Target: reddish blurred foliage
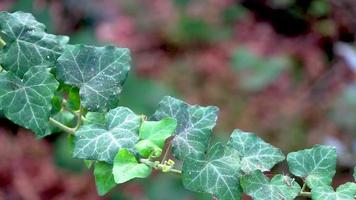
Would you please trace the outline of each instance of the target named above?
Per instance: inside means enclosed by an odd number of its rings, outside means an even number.
[[[55,167],[52,159],[53,157],[50,144],[44,140],[36,140],[29,131],[20,130],[15,137],[6,130],[0,127],[0,199],[9,200],[44,200],[48,199],[59,200],[82,199],[91,200],[99,199],[93,182],[93,178],[88,174],[84,176],[63,171]]]

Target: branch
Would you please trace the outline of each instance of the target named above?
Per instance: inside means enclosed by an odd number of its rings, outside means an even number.
[[[68,127],[60,122],[51,117],[49,119],[49,123],[52,124],[52,125],[57,127],[63,131],[70,134],[74,134],[75,132],[76,131],[72,128]]]

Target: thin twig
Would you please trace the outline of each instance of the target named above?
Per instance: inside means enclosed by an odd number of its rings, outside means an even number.
[[[166,161],[168,155],[171,148],[171,144],[173,143],[169,142],[169,144],[166,149],[163,157],[161,161],[161,164],[165,163],[163,162]]]
[[[63,131],[70,134],[74,134],[75,133],[74,129],[73,129],[69,127],[68,127],[60,122],[51,117],[49,119],[49,123],[56,127],[57,127]]]
[[[162,164],[157,161],[151,161],[147,159],[140,159],[140,162],[157,170],[164,171],[162,170],[166,170],[166,172],[170,172],[179,174],[183,173],[181,171],[177,169],[169,168],[170,166]],[[167,168],[168,167],[168,170]]]

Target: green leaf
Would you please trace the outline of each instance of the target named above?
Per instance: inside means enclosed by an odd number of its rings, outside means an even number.
[[[32,67],[24,76],[23,79],[18,78],[13,72],[4,72],[0,73],[0,110],[3,110],[6,117],[17,124],[29,129],[36,133],[37,136],[41,137],[49,134],[48,129],[48,123],[52,105],[51,104],[51,99],[58,85],[58,83],[50,73],[46,67]]]
[[[61,111],[52,116],[52,118],[69,127],[74,127],[76,122],[76,118],[75,115],[68,111]],[[51,125],[49,127],[51,133],[59,132],[63,131],[62,130],[55,126]]]
[[[177,123],[175,119],[171,118],[165,118],[159,121],[144,121],[142,124],[140,128],[139,135],[140,139],[143,139],[138,143],[135,145],[136,149],[140,154],[142,156],[146,158],[150,157],[154,157],[156,158],[160,156],[162,152],[162,148],[164,147],[165,141],[168,138],[173,134],[177,126]]]
[[[54,66],[55,61],[59,57],[63,50],[65,45],[69,40],[69,38],[65,36],[58,36],[45,33],[45,26],[35,20],[35,19],[31,14],[20,12],[11,13],[5,12],[0,12],[0,37],[7,43],[0,51],[0,65],[5,69],[14,73],[18,76],[22,78],[25,73],[32,67],[37,65]]]
[[[253,134],[252,133],[244,132],[238,129],[235,129],[232,134],[228,145],[235,149],[239,152],[241,159],[241,168],[243,172],[248,173],[257,170],[265,171],[269,171],[276,163],[283,161],[285,157],[280,149],[276,148],[269,144],[265,142],[260,138]]]
[[[135,146],[135,148],[139,154],[145,158],[150,158],[148,157],[157,158],[161,155],[162,151],[162,148],[156,145],[156,144],[149,140],[140,140]]]
[[[151,174],[152,170],[150,167],[144,164],[138,163],[135,157],[129,150],[125,149],[120,149],[116,156],[115,157],[114,162],[113,173],[115,181],[117,184],[123,183],[135,178],[145,178],[149,176]]]
[[[334,190],[331,186],[322,186],[314,188],[311,192],[312,198],[314,200],[353,200],[355,199],[356,191],[356,184],[348,182],[348,183],[341,185],[336,189],[336,193]]]
[[[281,175],[275,175],[270,181],[259,169],[245,176],[241,177],[241,187],[244,189],[242,190],[255,200],[292,200],[297,197],[301,189],[298,183],[291,178],[287,176]]]
[[[71,45],[66,48],[61,56],[58,58],[58,62],[56,66],[57,72],[57,77],[62,80],[67,84],[78,87],[82,103],[84,107],[91,111],[104,111],[108,109],[116,107],[118,104],[118,98],[125,80],[130,69],[130,57],[129,50],[125,48],[116,48],[112,46],[100,47],[96,47],[84,45]]]
[[[174,132],[177,126],[177,123],[175,119],[171,118],[165,118],[159,121],[144,121],[141,126],[139,131],[139,135],[140,139],[152,141],[155,144],[161,148],[163,148],[166,139],[171,136]]]
[[[332,177],[333,177],[335,173],[336,163],[336,148],[322,145],[315,145],[313,148],[290,153],[289,153],[287,157],[287,161],[289,166],[289,171],[294,175],[303,178],[306,182],[309,188],[313,189],[318,186],[325,185],[330,185],[332,181]]]
[[[198,157],[202,156],[207,149],[210,141],[212,130],[216,123],[217,118],[218,108],[214,106],[210,106],[204,107],[196,105],[190,105],[178,99],[172,97],[166,96],[159,104],[159,109],[154,113],[154,118],[158,120],[168,117],[174,118],[177,122],[177,127],[175,131],[175,136],[172,141],[172,148],[173,154],[177,159],[182,160],[186,157],[191,156]]]
[[[112,175],[113,166],[104,162],[96,162],[95,165],[94,169],[94,173],[96,185],[97,190],[100,196],[102,196],[109,192],[112,188],[116,186],[116,185],[113,174]]]
[[[74,150],[73,157],[83,159],[90,160],[94,160],[105,161],[109,163],[112,163],[115,156],[119,149],[124,148],[131,150],[133,150],[135,145],[138,140],[138,133],[139,127],[141,123],[141,118],[134,113],[130,109],[123,107],[118,107],[108,112],[105,117],[105,123],[101,124],[94,124],[84,125],[76,132],[75,137],[75,146]]]
[[[198,192],[202,192],[209,193],[215,196],[220,200],[236,200],[241,199],[242,192],[239,184],[240,168],[240,164],[239,153],[235,150],[231,148],[223,146],[220,142],[211,147],[206,156],[201,158],[187,157],[183,164],[183,183],[186,188],[193,191]]]

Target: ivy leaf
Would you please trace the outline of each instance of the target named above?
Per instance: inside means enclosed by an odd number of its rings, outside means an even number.
[[[159,121],[144,121],[141,126],[139,131],[139,135],[140,139],[152,141],[155,144],[161,148],[163,148],[166,139],[172,135],[176,128],[177,127],[177,123],[175,119],[171,118],[165,118]]]
[[[67,84],[76,86],[80,89],[79,93],[82,101],[82,105],[90,111],[104,111],[108,109],[116,107],[118,103],[118,98],[125,80],[130,69],[130,59],[129,50],[125,48],[116,48],[112,46],[100,47],[96,47],[84,45],[71,45],[66,48],[63,53],[58,59],[58,62],[56,66],[58,78]]]
[[[55,92],[58,86],[58,83],[47,68],[39,66],[31,68],[24,76],[23,79],[18,78],[13,72],[4,72],[0,73],[0,110],[2,109],[6,117],[17,124],[29,129],[36,133],[37,136],[42,137],[49,134],[48,123],[52,105],[51,104],[51,99]]]
[[[89,112],[85,115],[85,119],[83,123],[84,125],[95,124],[105,124],[105,113],[93,112]]]
[[[112,188],[116,186],[116,185],[113,174],[112,175],[113,166],[104,162],[96,162],[94,168],[94,173],[96,185],[97,190],[100,196],[102,196],[109,192]]]
[[[330,185],[332,181],[332,177],[335,175],[336,161],[336,148],[322,145],[316,145],[312,148],[290,153],[288,154],[287,159],[288,164],[290,172],[296,176],[303,178],[306,182],[309,188],[313,189],[318,186],[326,185]]]
[[[186,157],[191,156],[198,157],[202,156],[207,149],[210,141],[212,130],[216,123],[217,118],[218,108],[214,106],[210,106],[204,107],[196,105],[190,105],[178,99],[172,97],[166,96],[159,104],[159,109],[155,112],[154,117],[155,119],[160,120],[169,117],[174,118],[177,122],[177,127],[175,131],[175,136],[172,141],[172,148],[173,154],[177,159],[182,160]]]
[[[139,136],[142,140],[138,143],[135,145],[136,149],[140,154],[141,155],[147,158],[148,156],[158,157],[161,155],[162,149],[164,146],[165,140],[171,136],[174,132],[176,128],[177,124],[176,120],[172,118],[165,118],[159,121],[144,121],[141,125],[139,132]]]
[[[58,36],[46,33],[44,25],[36,21],[34,17],[30,14],[21,12],[10,13],[6,12],[0,12],[0,37],[7,43],[0,51],[0,65],[5,69],[14,73],[21,78],[31,67],[39,65],[54,66],[55,61],[59,57],[63,50],[65,45],[69,40],[69,38],[65,36]]]
[[[298,183],[291,178],[287,176],[281,175],[275,175],[270,181],[260,170],[256,170],[247,175],[241,177],[241,187],[244,189],[242,190],[255,200],[292,200],[297,197],[301,189]]]
[[[112,163],[115,156],[119,149],[124,148],[131,150],[133,150],[134,146],[138,140],[138,130],[141,123],[141,118],[134,113],[130,109],[123,107],[119,107],[109,111],[105,117],[105,123],[101,124],[94,124],[84,125],[76,132],[75,137],[75,146],[74,150],[73,157],[83,159],[90,160],[94,160],[105,161],[109,163]]]
[[[263,141],[262,139],[251,133],[240,131],[242,130],[235,129],[232,134],[228,145],[235,149],[239,152],[241,159],[241,170],[247,173],[257,170],[265,171],[269,171],[275,164],[284,160],[285,158],[284,154],[282,153],[280,149],[276,148],[269,144]]]
[[[135,178],[145,178],[149,176],[151,174],[152,170],[150,167],[144,164],[138,163],[135,157],[129,150],[125,149],[120,149],[116,156],[115,155],[114,163],[113,172],[112,172],[114,176],[115,182],[119,184],[123,183]]]
[[[356,184],[348,182],[348,183],[341,185],[336,189],[336,193],[334,190],[331,186],[325,186],[327,185],[317,187],[313,189],[312,189],[311,193],[312,197],[313,200],[353,200],[355,199],[356,191]]]
[[[209,150],[205,158],[187,157],[183,164],[183,183],[186,188],[193,191],[198,192],[202,192],[209,193],[215,196],[220,200],[237,200],[241,199],[242,192],[239,184],[240,168],[240,164],[239,153],[235,150],[231,148],[223,146],[221,143],[217,143]]]

